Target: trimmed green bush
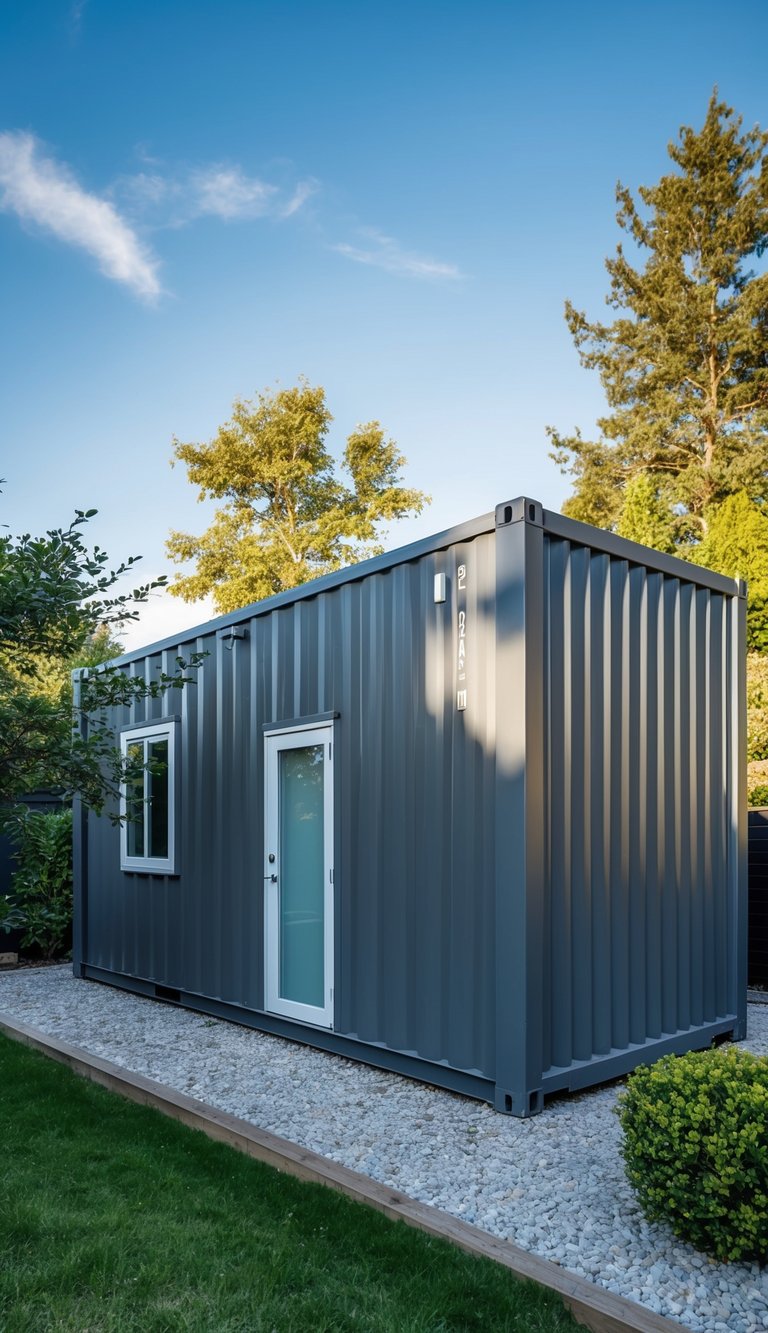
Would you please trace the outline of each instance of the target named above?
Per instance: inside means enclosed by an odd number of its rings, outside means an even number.
[[[628,1177],[649,1220],[668,1222],[677,1235],[722,1261],[768,1258],[768,1060],[731,1047],[662,1058],[657,1064],[638,1068],[630,1077],[617,1109],[624,1133],[623,1153]]]

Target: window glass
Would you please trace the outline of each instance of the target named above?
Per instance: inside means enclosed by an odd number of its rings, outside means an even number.
[[[121,750],[125,765],[124,781],[121,793],[121,868],[146,873],[175,874],[177,841],[175,826],[175,722],[148,722],[145,727],[128,729],[121,735]]]
[[[149,845],[147,849],[147,855],[152,858],[164,858],[168,856],[169,836],[169,827],[168,823],[169,809],[168,795],[169,779],[168,759],[169,747],[167,738],[151,742],[148,746],[149,774]]]
[[[144,741],[129,743],[127,750],[127,759],[131,769],[126,786],[126,806],[127,822],[126,833],[127,855],[133,857],[144,857],[145,815],[145,800]]]

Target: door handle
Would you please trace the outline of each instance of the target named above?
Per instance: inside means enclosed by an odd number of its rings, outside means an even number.
[[[265,881],[277,882],[278,877],[276,873],[272,873],[263,877]]]

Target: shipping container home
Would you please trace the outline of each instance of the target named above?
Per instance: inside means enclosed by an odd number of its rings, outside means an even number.
[[[150,767],[124,798],[134,817],[120,828],[81,809],[76,818],[75,974],[226,1017],[487,1100],[501,1111],[524,1117],[541,1109],[545,1094],[608,1080],[660,1055],[705,1046],[719,1034],[746,1034],[745,588],[742,584],[547,511],[521,497],[483,518],[272,598],[120,659],[126,671],[153,678],[180,654],[206,653],[196,684],[114,714],[116,744]]]

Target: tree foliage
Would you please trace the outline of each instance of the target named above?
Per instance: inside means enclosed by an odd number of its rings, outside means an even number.
[[[360,426],[347,439],[340,473],[325,442],[332,419],[322,389],[303,380],[294,388],[260,393],[254,401],[235,400],[231,418],[208,444],[174,442],[174,459],[186,464],[189,481],[199,489],[199,497],[224,501],[207,530],[199,537],[173,530],[166,546],[171,559],[180,563],[195,561],[195,573],[176,575],[169,590],[190,602],[212,592],[216,608],[223,613],[287,589],[381,551],[379,525],[421,511],[430,497],[400,484],[405,460],[376,420]]]
[[[700,542],[702,559],[724,572],[750,576],[727,540],[719,515],[722,504],[736,496],[740,514],[752,507],[748,562],[762,569],[768,559],[765,512],[768,499],[768,274],[757,264],[768,245],[768,135],[758,128],[742,132],[742,120],[714,93],[700,132],[684,126],[668,150],[674,168],[651,187],[640,187],[638,202],[622,184],[617,186],[618,222],[627,239],[606,262],[611,287],[606,301],[618,315],[610,322],[591,321],[568,301],[565,316],[584,367],[599,372],[609,411],[598,421],[599,439],[562,435],[550,428],[556,462],[573,477],[574,489],[563,510],[571,516],[636,537],[664,550],[676,549],[689,559]]]
[[[746,492],[742,491],[728,497],[719,505],[710,509],[708,529],[702,540],[686,552],[687,558],[699,564],[747,581],[749,604],[747,630],[747,643],[750,650],[762,653],[768,652],[768,509],[755,505]]]
[[[124,644],[112,631],[112,627],[107,623],[102,623],[92,630],[88,631],[81,646],[70,658],[67,665],[71,671],[78,668],[90,668],[99,666],[114,659],[122,654],[124,650]]]
[[[749,804],[755,806],[768,806],[768,656],[754,652],[747,655],[747,755],[748,764],[747,785]]]
[[[79,511],[68,527],[50,531],[36,539],[27,533],[17,538],[7,533],[0,536],[0,648],[5,662],[15,663],[23,675],[38,676],[37,658],[66,660],[80,651],[88,636],[103,626],[138,618],[134,604],[144,602],[153,588],[162,584],[162,580],[136,588],[130,593],[106,596],[120,578],[129,572],[141,557],[130,557],[116,569],[108,570],[109,558],[101,548],[87,549],[81,531],[97,510]]]
[[[655,478],[647,473],[638,473],[626,483],[624,501],[616,525],[616,533],[630,540],[647,545],[664,552],[671,553],[675,550],[674,533],[674,519],[660,497]]]
[[[4,659],[4,670],[30,693],[72,705],[72,672],[78,668],[93,668],[108,662],[122,654],[123,646],[119,639],[115,638],[109,625],[99,625],[96,630],[87,633],[80,649],[66,658],[41,652],[25,654],[21,665]],[[5,656],[0,651],[0,660]]]
[[[179,659],[174,674],[160,673],[150,682],[131,677],[109,664],[84,673],[74,712],[67,676],[72,664],[93,664],[93,658],[116,646],[109,629],[139,616],[137,608],[164,579],[143,585],[127,593],[115,593],[115,583],[134,567],[136,556],[110,571],[106,553],[97,547],[89,550],[83,539],[83,527],[96,511],[79,511],[69,527],[48,531],[43,537],[0,535],[0,803],[10,818],[13,803],[26,793],[49,786],[67,794],[78,792],[97,810],[116,789],[121,776],[120,758],[105,717],[108,706],[129,702],[189,683],[188,664]],[[92,719],[86,736],[75,724],[87,714]]]

